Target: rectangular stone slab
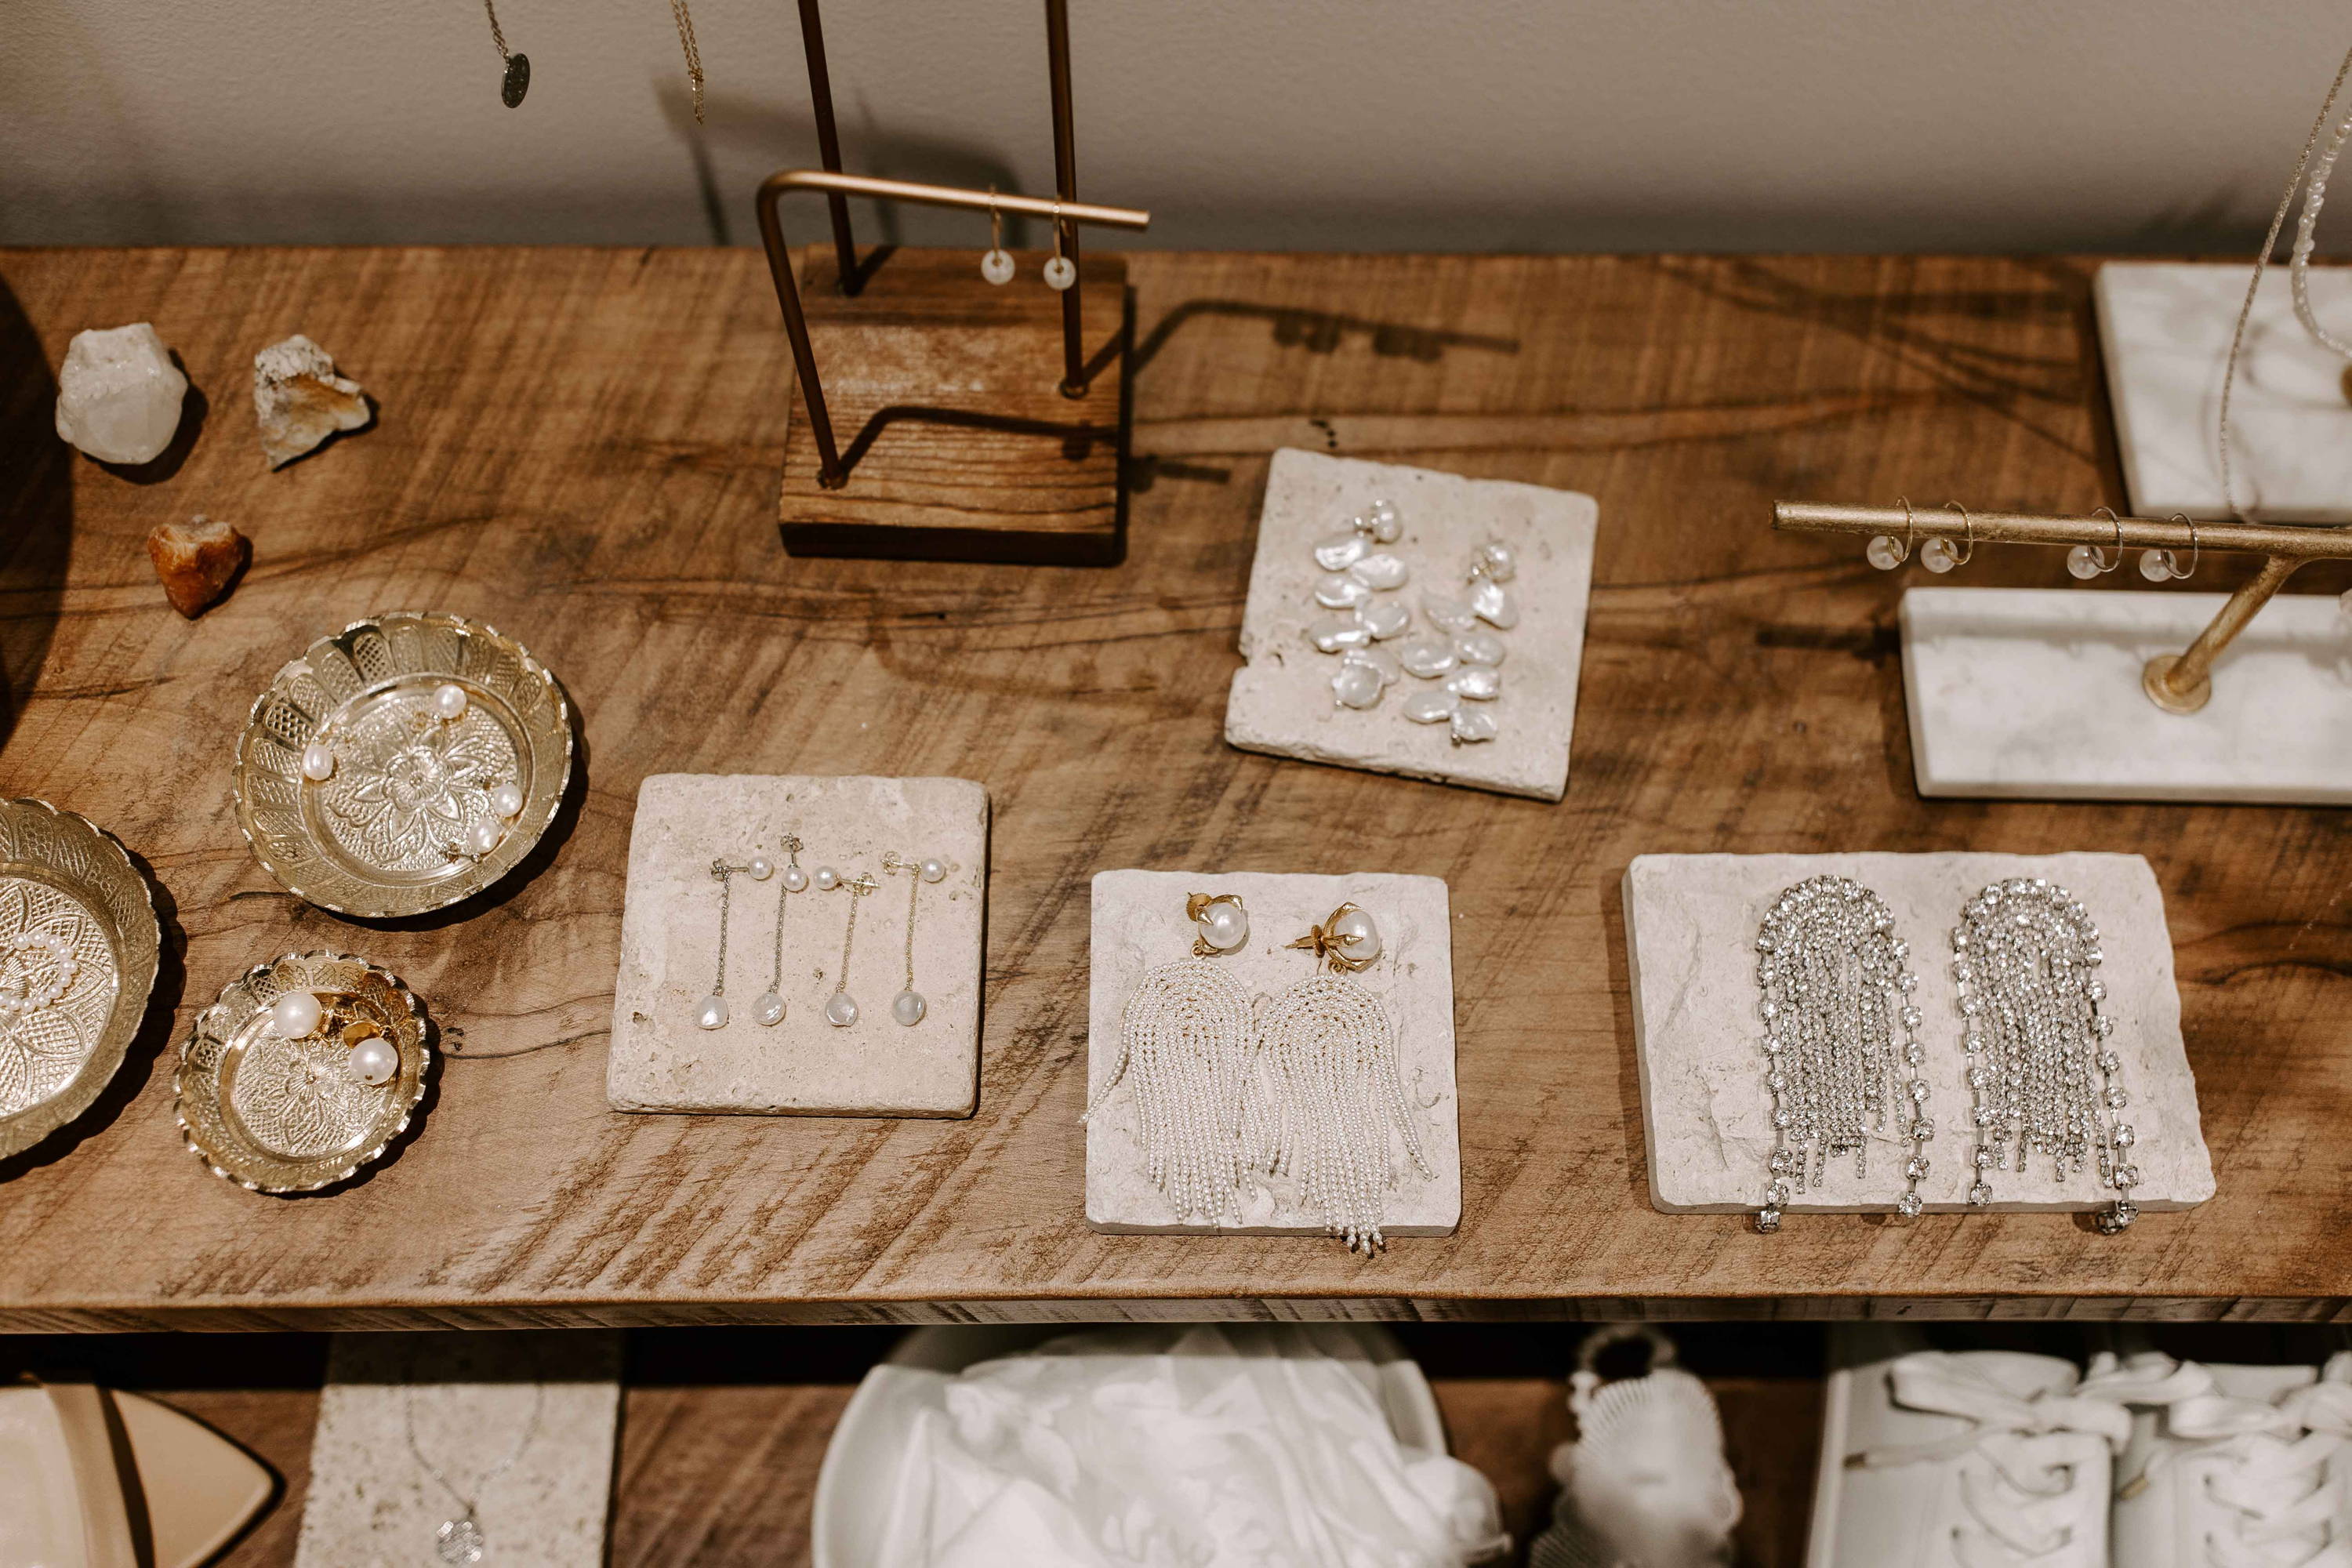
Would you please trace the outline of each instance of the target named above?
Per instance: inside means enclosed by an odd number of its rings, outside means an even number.
[[[610,1105],[625,1111],[928,1117],[968,1117],[976,1107],[989,805],[983,785],[962,779],[658,774],[642,784],[632,836],[607,1081]],[[835,868],[845,881],[868,873],[879,886],[860,898],[846,988],[859,1009],[855,1024],[836,1028],[823,1013],[836,988],[852,894],[844,889],[784,893],[782,871],[764,882],[740,874],[732,879],[724,1028],[704,1031],[694,1019],[716,976],[720,900],[711,861],[740,865],[762,853],[783,868],[785,834],[798,835],[802,868]],[[917,882],[912,984],[928,1003],[920,1023],[904,1027],[892,1017],[892,1001],[905,985],[909,882]],[[773,977],[779,899],[784,901],[781,1023],[761,1027],[752,1008]],[[949,874],[937,885],[883,869],[885,853],[945,861]]]
[[[436,1563],[436,1531],[463,1510],[419,1463],[419,1453],[478,1505],[475,1521],[484,1538],[485,1562],[523,1568],[599,1568],[604,1562],[620,1401],[621,1336],[617,1331],[529,1331],[511,1332],[341,1333],[334,1337],[315,1431],[296,1559],[297,1568],[417,1568]]]
[[[1596,502],[1583,494],[1284,448],[1271,459],[1239,647],[1244,663],[1230,688],[1224,738],[1237,748],[1556,801],[1565,794],[1597,521]],[[1497,634],[1507,646],[1499,700],[1468,706],[1489,712],[1500,728],[1495,740],[1456,745],[1446,724],[1415,724],[1402,715],[1405,698],[1438,685],[1406,675],[1367,710],[1338,704],[1330,684],[1341,662],[1307,641],[1307,627],[1333,612],[1316,604],[1314,543],[1382,498],[1399,509],[1403,532],[1384,549],[1403,560],[1412,575],[1403,587],[1381,595],[1412,610],[1412,628],[1381,646],[1391,651],[1431,629],[1421,603],[1425,590],[1459,596],[1471,553],[1489,539],[1505,542],[1517,553],[1517,575],[1507,586],[1521,608],[1518,626]]]
[[[1782,891],[1815,875],[1845,875],[1880,894],[1910,947],[1937,1137],[1927,1146],[1931,1172],[1919,1189],[1930,1210],[1966,1210],[1973,1135],[1949,938],[1965,903],[1996,879],[2045,877],[2082,900],[2100,931],[2106,1003],[2130,1103],[2124,1115],[2139,1135],[2131,1155],[2145,1178],[2133,1197],[2144,1210],[2181,1209],[2213,1196],[2214,1182],[2179,1026],[2179,1003],[2161,892],[2145,858],[2132,855],[1855,854],[1833,855],[1641,855],[1623,878],[1628,956],[1653,1205],[1664,1212],[1733,1212],[1757,1208],[1768,1180],[1770,1130],[1754,946],[1764,914]],[[1851,1158],[1830,1160],[1824,1181],[1783,1206],[1790,1211],[1891,1211],[1909,1143],[1883,1133],[1871,1138],[1867,1177],[1856,1181]],[[2098,1185],[2095,1163],[2063,1184],[2038,1160],[2029,1173],[1993,1172],[1994,1209],[2062,1211],[2102,1207],[2115,1194]]]
[[[1383,936],[1379,960],[1351,977],[1381,1002],[1397,1031],[1400,1083],[1432,1175],[1425,1177],[1412,1165],[1401,1135],[1390,1129],[1391,1183],[1382,1230],[1389,1237],[1451,1235],[1461,1217],[1461,1183],[1448,889],[1441,879],[1378,873],[1327,875],[1121,870],[1100,871],[1092,880],[1087,1102],[1101,1100],[1087,1122],[1086,1208],[1088,1225],[1108,1233],[1324,1235],[1320,1221],[1301,1207],[1289,1177],[1266,1175],[1245,1185],[1238,1223],[1180,1220],[1148,1173],[1129,1081],[1101,1094],[1120,1057],[1126,1005],[1146,972],[1191,954],[1195,928],[1185,913],[1191,893],[1236,893],[1247,910],[1251,932],[1242,948],[1215,959],[1256,1000],[1310,978],[1317,966],[1307,952],[1286,947],[1349,900],[1371,915]]]
[[[1923,795],[2352,804],[2352,640],[2335,596],[2289,594],[2274,598],[2214,664],[2209,704],[2192,715],[2163,711],[2143,694],[2140,673],[2152,656],[2183,651],[2225,603],[2225,595],[2190,592],[2084,593],[2060,589],[1912,588],[1902,598],[1903,665],[1917,786]]]

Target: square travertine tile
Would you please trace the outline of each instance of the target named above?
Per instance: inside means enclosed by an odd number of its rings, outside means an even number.
[[[475,1503],[484,1561],[520,1568],[599,1568],[604,1562],[620,1403],[621,1337],[617,1330],[343,1334],[335,1335],[312,1445],[310,1479],[297,1547],[297,1568],[409,1568],[455,1559],[437,1555],[436,1531],[461,1518],[463,1508],[424,1468],[428,1462]]]
[[[1764,914],[1782,891],[1815,875],[1845,875],[1880,894],[1910,947],[1937,1137],[1927,1147],[1931,1171],[1919,1188],[1929,1210],[1966,1210],[1973,1133],[1949,939],[1964,904],[1996,879],[2045,877],[2083,900],[2100,930],[2109,1015],[2137,1142],[2131,1153],[2145,1180],[2132,1196],[2144,1210],[2183,1209],[2213,1195],[2214,1180],[2182,1040],[2171,946],[2160,891],[2146,859],[2134,855],[1854,854],[1832,855],[1646,855],[1633,859],[1624,879],[1628,956],[1653,1202],[1663,1212],[1752,1211],[1761,1202],[1772,1139],[1759,1011],[1756,941]],[[1867,1176],[1857,1182],[1851,1159],[1830,1160],[1824,1182],[1783,1206],[1791,1211],[1891,1211],[1909,1144],[1889,1134],[1872,1139]],[[2116,1195],[2099,1185],[2095,1163],[2063,1184],[2038,1160],[2029,1174],[1994,1171],[1994,1210],[2089,1210]]]
[[[1286,448],[1272,458],[1239,646],[1244,663],[1231,684],[1224,738],[1237,748],[1557,801],[1565,792],[1597,523],[1597,507],[1589,496],[1514,482],[1480,479]],[[1407,699],[1441,690],[1443,679],[1403,675],[1370,710],[1341,706],[1331,686],[1343,660],[1309,642],[1308,626],[1338,613],[1317,604],[1315,544],[1381,499],[1397,507],[1403,530],[1398,541],[1375,547],[1397,557],[1411,574],[1404,585],[1374,597],[1412,611],[1411,629],[1374,645],[1391,655],[1433,630],[1422,603],[1426,592],[1459,597],[1472,553],[1491,539],[1513,549],[1517,575],[1506,586],[1519,606],[1519,624],[1507,632],[1478,623],[1505,645],[1498,700],[1461,705],[1495,721],[1496,739],[1456,744],[1448,723],[1415,723],[1403,717]]]
[[[1389,1237],[1451,1235],[1460,1220],[1461,1198],[1449,898],[1442,879],[1378,873],[1328,875],[1125,870],[1102,871],[1093,879],[1087,1100],[1092,1104],[1120,1059],[1126,1005],[1146,972],[1191,954],[1195,928],[1185,913],[1191,893],[1237,893],[1246,908],[1251,932],[1243,948],[1211,961],[1225,968],[1254,999],[1274,995],[1318,972],[1309,953],[1286,947],[1350,900],[1371,915],[1382,934],[1382,953],[1371,966],[1350,977],[1379,999],[1398,1032],[1400,1089],[1433,1176],[1424,1177],[1409,1159],[1402,1135],[1390,1130],[1390,1184],[1383,1231]],[[1086,1218],[1096,1229],[1116,1233],[1323,1235],[1321,1222],[1301,1207],[1290,1178],[1266,1174],[1245,1185],[1238,1224],[1180,1220],[1146,1170],[1130,1079],[1105,1096],[1087,1124]]]
[[[608,1073],[608,1100],[616,1110],[662,1112],[960,1117],[972,1114],[977,1096],[989,802],[982,784],[961,779],[665,774],[645,780],[634,821]],[[784,835],[800,837],[802,868],[835,868],[845,883],[869,874],[875,891],[785,889],[782,870],[765,881],[733,877],[724,994],[730,1018],[723,1028],[700,1029],[695,1017],[717,974],[721,893],[709,869],[714,858],[740,866],[759,853],[785,867]],[[893,1018],[893,1000],[905,985],[910,886],[914,896],[913,987],[928,1003],[920,1023],[906,1027]],[[780,900],[782,906],[782,986],[786,1016],[772,1027],[757,1023],[753,1006],[774,977]],[[856,1021],[837,1028],[824,1015],[839,981],[853,897],[857,902],[846,982]],[[948,875],[936,884],[883,868],[885,853],[944,861]]]

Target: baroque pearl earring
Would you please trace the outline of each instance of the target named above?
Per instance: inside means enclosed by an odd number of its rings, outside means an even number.
[[[919,887],[924,882],[937,883],[944,879],[947,866],[937,858],[927,858],[918,862],[887,851],[882,864],[886,872],[906,872],[908,877],[909,894],[905,942],[905,978],[903,989],[893,1000],[892,1016],[900,1026],[911,1027],[920,1023],[927,1013],[927,999],[914,988],[914,933]]]
[[[782,1021],[787,1009],[781,994],[782,936],[789,896],[806,888],[809,879],[796,865],[797,851],[803,847],[797,837],[787,832],[782,841],[791,861],[781,879],[775,920],[771,984],[754,1003],[754,1019],[761,1026],[772,1026]],[[765,857],[754,857],[751,874],[758,879],[765,879],[775,868]]]
[[[845,1028],[856,1023],[860,1007],[847,991],[848,969],[853,948],[859,900],[874,891],[878,885],[869,874],[860,873],[856,879],[844,880],[830,868],[821,868],[816,875],[817,887],[829,890],[845,889],[852,894],[836,985],[824,1005],[823,1014],[829,1025]]]
[[[724,995],[727,953],[731,900],[731,878],[738,874],[749,874],[756,880],[763,880],[773,872],[772,863],[761,856],[740,867],[717,858],[711,863],[710,873],[721,887],[721,905],[715,979],[711,992],[699,1003],[695,1018],[698,1027],[713,1031],[725,1026],[730,1020],[730,1010]]]

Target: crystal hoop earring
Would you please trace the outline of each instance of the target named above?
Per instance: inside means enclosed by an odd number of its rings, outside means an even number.
[[[2152,583],[2160,583],[2169,580],[2186,581],[2193,575],[2201,559],[2201,548],[2194,521],[2180,513],[2174,513],[2170,520],[2188,527],[2192,546],[2192,560],[2186,571],[2179,566],[2176,552],[2169,549],[2150,549],[2144,552],[2140,559],[2139,569],[2144,578]]]
[[[2113,572],[2120,567],[2126,553],[2118,518],[2108,507],[2099,507],[2091,515],[2105,515],[2115,531],[2115,542],[2111,553],[2084,543],[2074,546],[2067,554],[2067,569],[2074,578],[2085,580]]]
[[[1866,548],[1866,558],[1873,566],[1883,571],[1891,571],[1900,566],[1909,558],[1916,531],[1916,521],[1911,505],[1906,497],[1898,497],[1897,501],[1906,513],[1906,535],[1899,543],[1892,535],[1879,535],[1873,538]]]

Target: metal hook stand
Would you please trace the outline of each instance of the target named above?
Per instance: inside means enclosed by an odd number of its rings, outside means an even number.
[[[1077,201],[1066,0],[1045,0],[1058,195],[1041,198],[843,174],[817,0],[798,0],[823,170],[782,170],[761,184],[756,203],[759,226],[795,364],[799,416],[788,418],[779,519],[785,548],[792,553],[1108,564],[1123,552],[1130,325],[1124,259],[1113,254],[1081,262],[1077,231],[1084,225],[1141,230],[1149,213]],[[995,289],[978,275],[978,252],[878,248],[859,258],[846,207],[848,196],[1039,216],[1053,222],[1057,250],[1077,267],[1077,279],[1057,294],[1037,279],[1042,257],[1024,256],[1014,287]],[[776,205],[795,190],[825,195],[833,230],[832,257],[814,251],[798,264],[782,237]],[[828,404],[819,360],[835,367],[835,398]],[[1060,378],[1049,375],[1058,339]]]
[[[1971,542],[2016,543],[2200,552],[2202,548],[2265,557],[2258,575],[2239,588],[2184,652],[2152,658],[2143,670],[2142,688],[2151,701],[2168,713],[2197,713],[2211,700],[2210,666],[2299,567],[2312,561],[2352,559],[2352,528],[2268,525],[2262,523],[2117,519],[2105,508],[2101,515],[2081,516],[1979,512],[1972,515]],[[1889,535],[1906,523],[1907,510],[1781,501],[1774,503],[1773,528],[1794,532]]]

